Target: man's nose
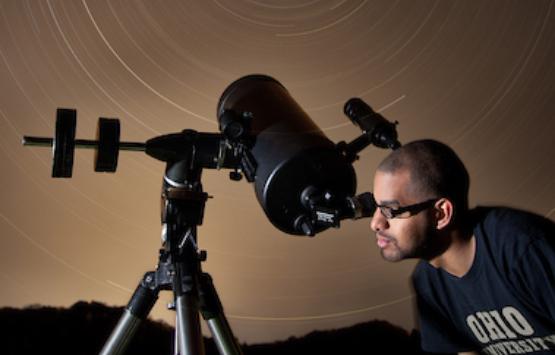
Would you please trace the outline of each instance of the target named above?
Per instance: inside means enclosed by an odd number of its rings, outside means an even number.
[[[375,232],[382,231],[388,228],[388,221],[383,215],[380,210],[380,208],[376,208],[372,217],[370,227],[371,225],[371,229]]]

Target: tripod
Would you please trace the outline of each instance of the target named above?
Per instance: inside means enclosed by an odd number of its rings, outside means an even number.
[[[200,182],[201,169],[192,169],[187,172],[186,183],[176,183],[166,173],[162,195],[163,201],[162,222],[163,248],[160,249],[159,260],[156,270],[147,272],[141,280],[118,323],[99,354],[104,355],[123,354],[129,342],[135,333],[141,321],[145,319],[155,303],[161,290],[172,290],[174,294],[174,303],[176,314],[175,341],[175,354],[186,355],[205,355],[203,340],[200,328],[199,311],[208,325],[220,354],[243,354],[224,315],[222,306],[209,274],[202,272],[200,263],[206,259],[206,253],[197,251],[197,228],[202,222],[205,203],[208,196],[202,189]]]

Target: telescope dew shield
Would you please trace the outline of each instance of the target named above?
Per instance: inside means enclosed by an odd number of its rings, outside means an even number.
[[[276,80],[266,75],[251,75],[238,79],[226,88],[219,101],[217,108],[218,118],[227,110],[240,114],[251,115],[250,134],[255,138],[251,153],[257,164],[254,183],[256,196],[271,223],[279,229],[289,234],[306,235],[298,221],[310,216],[310,211],[301,200],[302,193],[308,188],[323,192],[327,192],[339,200],[355,195],[356,187],[356,176],[352,166],[318,127],[293,99],[285,88]],[[314,226],[314,233],[319,232],[327,228],[323,226]]]

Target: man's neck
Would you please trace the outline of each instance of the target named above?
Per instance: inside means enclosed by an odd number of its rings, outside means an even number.
[[[450,239],[449,245],[443,253],[428,261],[430,264],[437,268],[441,268],[453,275],[460,278],[464,276],[469,271],[473,264],[476,250],[476,240],[474,235],[468,235],[460,230],[451,230],[445,237]]]

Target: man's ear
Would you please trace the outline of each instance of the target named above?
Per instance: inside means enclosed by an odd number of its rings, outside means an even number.
[[[454,208],[453,204],[449,199],[445,198],[441,198],[435,203],[434,208],[435,215],[436,219],[436,227],[438,230],[442,230],[452,223],[454,216]]]

